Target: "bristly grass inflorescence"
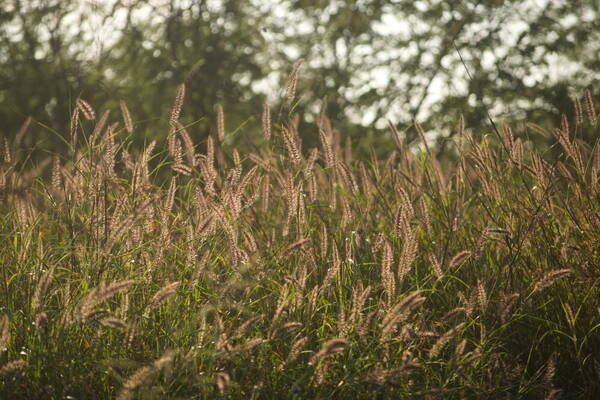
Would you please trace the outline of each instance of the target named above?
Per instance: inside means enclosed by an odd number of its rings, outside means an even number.
[[[587,398],[600,391],[600,275],[599,129],[591,89],[573,100],[573,110],[553,125],[533,120],[521,128],[505,123],[496,138],[471,130],[462,116],[453,130],[456,139],[441,153],[419,123],[405,129],[389,122],[388,151],[363,151],[328,118],[323,104],[314,123],[294,113],[273,115],[269,103],[233,135],[235,115],[225,116],[223,105],[215,105],[214,128],[202,138],[185,116],[185,85],[176,90],[164,142],[159,136],[140,147],[132,139],[142,126],[122,100],[116,113],[96,112],[87,100],[75,99],[64,151],[33,162],[20,140],[39,124],[29,118],[14,139],[4,138],[0,168],[0,300],[0,397],[5,398],[110,398],[241,398],[373,398],[426,398]],[[292,67],[280,109],[294,111],[301,60]]]

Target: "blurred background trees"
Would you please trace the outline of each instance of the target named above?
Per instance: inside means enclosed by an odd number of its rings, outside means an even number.
[[[487,109],[496,120],[522,121],[547,115],[556,118],[571,107],[571,97],[598,85],[600,65],[600,21],[594,0],[554,1],[482,1],[448,2],[441,1],[321,0],[242,1],[130,0],[4,0],[0,6],[0,132],[7,137],[15,134],[28,115],[38,122],[24,140],[31,146],[54,140],[52,132],[65,136],[74,99],[81,96],[100,110],[107,108],[117,111],[119,101],[126,101],[136,123],[136,133],[167,132],[169,109],[178,84],[186,82],[187,91],[183,117],[199,140],[214,130],[215,104],[223,104],[228,132],[243,126],[250,134],[259,127],[262,102],[268,102],[277,110],[283,102],[282,88],[293,63],[303,57],[297,101],[292,108],[305,114],[308,122],[322,99],[335,126],[346,134],[366,142],[388,137],[377,130],[385,129],[388,118],[405,129],[417,118],[441,140],[450,135],[459,114],[464,113],[468,128],[488,127]]]

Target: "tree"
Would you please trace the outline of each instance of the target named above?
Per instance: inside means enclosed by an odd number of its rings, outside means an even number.
[[[27,115],[32,115],[63,135],[68,129],[68,119],[74,99],[81,96],[97,107],[116,109],[119,101],[126,101],[137,124],[136,132],[167,132],[168,111],[177,86],[184,81],[188,89],[183,117],[202,138],[210,133],[217,103],[224,105],[228,130],[236,130],[259,113],[266,96],[257,90],[258,84],[276,78],[281,88],[292,65],[301,58],[305,59],[300,76],[299,93],[304,95],[285,112],[316,114],[315,99],[323,98],[329,116],[337,128],[369,145],[382,135],[365,135],[365,125],[385,130],[388,118],[407,130],[410,141],[416,137],[410,126],[416,119],[437,133],[440,141],[449,136],[459,114],[464,113],[467,126],[477,131],[488,129],[488,111],[495,120],[526,121],[549,113],[556,119],[571,106],[571,97],[598,83],[600,62],[600,19],[593,0],[546,2],[507,0],[456,2],[433,0],[408,1],[354,0],[287,0],[279,2],[224,0],[213,2],[170,0],[96,2],[92,0],[75,2],[31,0],[26,7],[21,0],[9,0],[0,6],[0,115],[4,135],[14,134]],[[269,101],[278,108],[280,99],[271,87]],[[92,13],[81,7],[93,5]]]
[[[317,92],[328,91],[332,117],[341,120],[350,116],[362,123],[376,123],[383,128],[387,118],[408,126],[415,119],[446,133],[458,118],[459,113],[464,113],[468,126],[474,128],[488,126],[488,110],[495,119],[527,120],[549,112],[559,118],[561,112],[572,106],[571,97],[582,92],[585,87],[597,85],[599,81],[600,53],[600,20],[595,2],[582,0],[570,2],[494,1],[451,2],[433,0],[384,2],[378,0],[325,2],[320,0],[295,0],[290,2],[289,19],[279,23],[290,26],[292,19],[301,21],[312,29],[297,28],[288,39],[290,46],[296,46],[301,57],[314,61],[304,75],[310,88]]]
[[[157,17],[137,20],[129,16],[136,10],[128,9],[127,24],[121,33],[118,41],[107,56],[107,64],[113,77],[111,83],[120,97],[131,104],[133,114],[148,127],[155,128],[157,119],[166,125],[169,110],[177,85],[186,83],[185,121],[195,124],[195,131],[200,130],[205,138],[214,122],[216,103],[223,105],[226,113],[226,122],[231,131],[242,124],[250,117],[260,112],[264,97],[253,90],[252,85],[269,73],[269,65],[260,63],[258,59],[266,44],[260,32],[261,15],[247,3],[233,0],[223,1],[219,7],[212,7],[206,2],[181,2],[170,0],[153,2],[145,7],[145,13]]]
[[[262,16],[250,4],[233,0],[224,0],[217,7],[205,2],[189,2],[174,0],[139,1],[125,4],[118,0],[107,3],[91,2],[94,7],[89,13],[90,2],[34,1],[26,6],[18,0],[0,5],[0,83],[0,115],[3,135],[12,136],[29,114],[59,135],[67,136],[72,105],[77,97],[82,97],[98,109],[117,109],[120,101],[126,101],[139,131],[167,132],[169,109],[179,84],[186,83],[187,91],[185,109],[186,122],[193,123],[203,136],[207,136],[215,105],[220,102],[224,107],[229,128],[234,129],[260,110],[264,97],[251,88],[254,83],[269,73],[269,65],[256,61],[266,43],[260,29]],[[95,33],[101,30],[105,33],[99,37]],[[44,127],[44,137],[51,136]],[[38,137],[29,137],[32,144]]]
[[[3,2],[0,8],[0,116],[1,123],[0,131],[7,136],[14,135],[27,116],[33,116],[59,133],[65,131],[73,101],[81,93],[90,93],[98,87],[98,69],[85,60],[85,47],[86,39],[83,31],[74,31],[68,32],[65,28],[66,21],[76,10],[75,3],[58,0],[35,0],[24,2],[15,0]],[[39,130],[33,129],[32,134],[26,135],[25,140],[30,146],[38,140]],[[43,134],[44,140],[51,135],[47,131]]]

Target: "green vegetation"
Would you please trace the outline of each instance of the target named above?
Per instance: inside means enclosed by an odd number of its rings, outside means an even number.
[[[287,103],[275,114],[266,104],[262,110],[262,137],[257,123],[231,124],[229,114],[218,107],[213,135],[195,142],[194,126],[181,122],[186,87],[180,86],[169,117],[170,132],[166,141],[133,141],[139,125],[124,103],[110,114],[96,114],[87,102],[77,98],[65,141],[66,152],[33,160],[21,142],[27,128],[5,143],[0,173],[0,397],[9,399],[158,398],[548,398],[588,398],[600,392],[600,131],[590,92],[574,101],[574,112],[548,131],[533,122],[515,132],[507,125],[472,132],[461,117],[442,159],[417,123],[402,133],[389,124],[397,148],[378,158],[375,151],[353,151],[353,145],[321,111],[315,125],[301,124],[295,112],[296,67],[287,82]],[[410,147],[405,137],[420,136],[420,146]]]

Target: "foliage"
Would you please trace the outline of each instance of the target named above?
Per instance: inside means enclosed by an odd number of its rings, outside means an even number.
[[[297,46],[299,55],[312,62],[305,75],[306,85],[316,93],[327,93],[331,117],[336,122],[345,120],[349,117],[384,126],[387,118],[406,126],[417,120],[441,133],[440,139],[453,133],[446,128],[463,112],[467,124],[478,131],[488,125],[488,109],[494,118],[510,120],[515,124],[533,119],[543,125],[559,123],[561,113],[569,106],[568,98],[587,86],[596,87],[598,82],[600,30],[597,6],[593,1],[575,1],[571,2],[495,1],[453,2],[431,0],[410,2],[396,1],[391,2],[342,0],[330,2],[315,0],[296,0],[291,2],[289,14],[284,23],[289,26],[292,20],[302,21],[315,29],[297,28],[288,40],[289,46]]]
[[[145,133],[164,137],[168,132],[166,115],[172,87],[184,81],[188,88],[188,117],[205,140],[214,124],[216,104],[222,104],[234,126],[259,117],[252,114],[264,101],[265,94],[273,104],[275,81],[284,82],[288,66],[304,58],[302,92],[323,98],[331,120],[350,137],[364,137],[368,125],[371,143],[386,128],[388,118],[404,129],[417,120],[437,134],[441,151],[454,132],[448,128],[462,111],[468,125],[480,133],[487,128],[489,110],[494,119],[511,121],[522,130],[526,120],[535,120],[544,127],[559,124],[561,112],[570,108],[569,98],[587,87],[598,87],[600,25],[595,1],[476,1],[472,2],[422,1],[289,0],[278,2],[226,0],[214,1],[161,0],[124,2],[120,1],[7,0],[0,7],[0,116],[3,136],[15,135],[24,117],[33,115],[58,132],[66,132],[72,99],[82,96],[102,108],[113,109],[123,99],[138,117],[139,136]],[[32,132],[27,139],[27,146],[48,146],[41,132]],[[301,99],[295,107],[302,115],[314,115],[317,111]],[[386,152],[391,148],[389,139],[384,146]],[[411,133],[408,142],[418,138]]]

